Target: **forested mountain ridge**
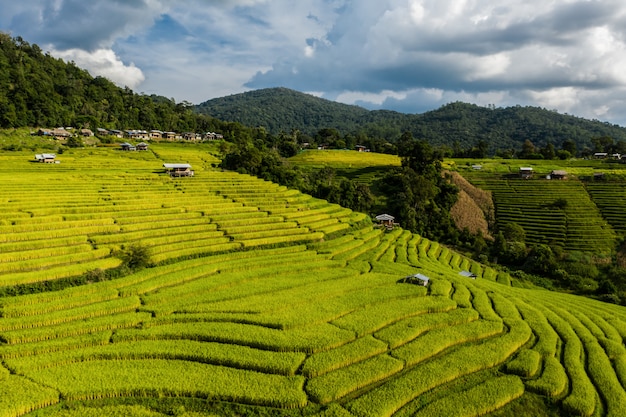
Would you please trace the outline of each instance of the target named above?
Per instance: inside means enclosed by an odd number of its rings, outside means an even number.
[[[315,136],[320,129],[334,128],[344,135],[349,134],[362,137],[378,138],[395,142],[403,132],[411,132],[414,137],[427,140],[431,144],[466,148],[474,146],[483,140],[487,143],[491,152],[508,149],[519,149],[524,141],[529,140],[536,146],[545,146],[548,142],[559,148],[565,140],[573,140],[579,149],[594,149],[593,138],[609,137],[616,141],[626,140],[626,128],[595,120],[589,120],[536,107],[516,106],[503,108],[485,107],[460,102],[450,103],[438,109],[421,114],[406,114],[384,110],[370,111],[357,106],[342,104],[284,88],[270,88],[209,100],[197,106],[195,111],[228,121],[236,121],[249,126],[264,126],[271,134],[288,133],[296,129],[305,134]]]

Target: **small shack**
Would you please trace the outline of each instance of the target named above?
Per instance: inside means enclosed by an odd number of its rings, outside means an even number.
[[[465,270],[464,270],[460,272],[459,271],[459,275],[472,279],[476,279],[476,274],[473,273],[469,271]]]
[[[410,275],[403,278],[398,281],[400,283],[406,283],[423,286],[425,287],[428,286],[430,278],[425,275],[418,273],[416,274]]]
[[[386,227],[388,229],[393,229],[395,217],[388,214],[383,214],[376,216],[376,220],[378,221],[380,226]]]
[[[135,151],[136,149],[137,148],[133,145],[127,142],[120,144],[122,152],[123,151]]]
[[[136,145],[136,149],[139,151],[147,151],[148,149],[148,144],[144,142],[141,142]]]
[[[532,178],[533,174],[533,168],[531,167],[520,167],[519,170],[519,177],[523,179],[528,179]]]
[[[548,179],[562,180],[567,178],[567,171],[563,170],[554,170],[549,174]]]
[[[34,159],[38,162],[45,163],[57,163],[56,158],[56,154],[53,154],[46,153],[42,154],[36,154]]]
[[[164,163],[162,167],[166,168],[166,172],[172,177],[194,177],[194,172],[191,168],[191,164],[178,164]]]

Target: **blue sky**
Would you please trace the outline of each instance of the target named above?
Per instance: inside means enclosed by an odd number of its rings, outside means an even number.
[[[19,36],[58,57],[75,62],[95,75],[103,75],[120,85],[148,94],[157,94],[197,104],[209,99],[261,88],[282,86],[350,104],[417,114],[456,101],[498,106],[531,105],[626,126],[626,2],[615,0],[393,0],[24,0],[1,0],[0,30]]]

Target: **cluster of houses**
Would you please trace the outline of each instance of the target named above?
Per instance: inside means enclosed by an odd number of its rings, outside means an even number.
[[[564,170],[552,170],[550,173],[546,175],[545,179],[560,180],[567,179],[568,173]],[[534,175],[534,171],[532,167],[520,167],[518,172],[520,178],[525,179],[531,179]]]
[[[61,127],[52,129],[40,129],[35,133],[40,136],[48,136],[57,139],[65,139],[72,136],[92,137],[96,135],[103,137],[110,136],[117,138],[126,138],[134,140],[167,140],[171,141],[182,140],[191,141],[214,140],[223,139],[223,135],[213,132],[207,132],[203,134],[192,132],[188,132],[180,133],[168,131],[152,130],[148,131],[144,130],[121,130],[98,128],[95,133],[89,129],[76,129],[69,127]]]

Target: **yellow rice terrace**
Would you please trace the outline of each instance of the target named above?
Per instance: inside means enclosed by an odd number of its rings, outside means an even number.
[[[0,311],[0,416],[174,416],[269,415],[297,416],[570,416],[626,416],[626,308],[580,297],[512,286],[510,277],[401,228],[379,228],[367,216],[254,177],[216,170],[214,157],[204,149],[161,144],[146,152],[125,152],[109,149],[77,149],[56,156],[59,163],[36,163],[29,152],[0,153]],[[163,164],[190,165],[194,176],[168,176]],[[133,268],[133,261],[147,264],[147,268]]]

